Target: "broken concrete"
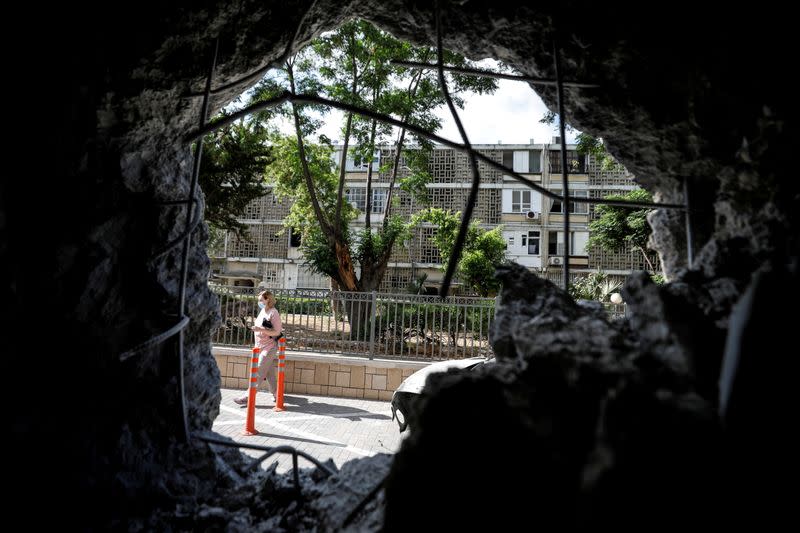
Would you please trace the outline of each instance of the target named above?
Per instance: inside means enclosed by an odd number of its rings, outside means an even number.
[[[689,177],[699,190],[697,251],[691,268],[686,264],[678,217],[669,215],[672,237],[655,235],[675,288],[654,288],[641,278],[626,293],[638,310],[627,327],[609,324],[554,294],[523,322],[505,321],[510,331],[497,335],[501,357],[514,362],[462,379],[442,375],[423,424],[399,456],[387,494],[387,517],[398,522],[405,489],[458,503],[457,521],[520,514],[588,526],[592,517],[608,524],[623,513],[619,498],[631,496],[630,517],[659,521],[668,505],[688,512],[723,480],[711,455],[720,439],[713,395],[731,311],[757,270],[770,265],[791,285],[797,280],[799,194],[793,159],[797,144],[796,95],[785,79],[786,57],[775,51],[791,49],[792,19],[767,6],[753,10],[717,9],[712,19],[697,14],[694,3],[675,2],[654,11],[651,5],[598,9],[572,3],[519,6],[514,3],[445,2],[444,45],[474,58],[496,57],[527,75],[553,77],[553,39],[560,41],[565,78],[600,83],[601,90],[566,89],[565,106],[570,124],[606,140],[611,153],[664,201],[680,201],[681,180]],[[183,443],[179,375],[183,375],[189,430],[207,430],[217,412],[219,379],[207,339],[217,320],[217,302],[205,286],[208,268],[202,224],[193,234],[189,249],[183,371],[173,340],[122,362],[119,355],[177,323],[181,249],[152,258],[184,228],[186,209],[161,203],[187,198],[193,158],[185,136],[199,125],[199,97],[217,35],[221,48],[213,86],[217,88],[272,63],[348,17],[363,16],[414,42],[434,43],[433,13],[428,3],[320,0],[303,2],[118,3],[94,12],[90,6],[65,5],[33,13],[9,13],[10,19],[35,21],[30,32],[47,57],[26,56],[13,47],[9,73],[29,104],[11,105],[15,136],[25,144],[12,157],[26,164],[23,175],[3,181],[0,249],[5,323],[16,346],[8,348],[13,398],[22,399],[27,408],[11,412],[11,453],[16,467],[11,480],[22,503],[37,504],[53,494],[75,496],[68,513],[51,516],[87,528],[141,517],[185,499],[216,494],[218,478],[230,478],[218,452],[196,442]],[[34,394],[33,357],[47,354],[45,384],[53,394]],[[213,113],[247,87],[246,82],[218,92],[210,105]],[[783,320],[759,324],[758,334],[775,340]],[[438,475],[420,490],[414,475],[426,464]],[[781,302],[787,293],[769,284],[760,298]],[[506,481],[532,481],[531,491],[508,493]],[[758,450],[763,452],[782,435],[779,424]],[[553,110],[554,89],[544,87],[540,93]],[[209,503],[208,523],[225,518]],[[470,426],[474,442],[451,427]],[[685,480],[686,492],[672,491],[679,478]],[[487,503],[483,495],[500,493],[503,499]],[[789,312],[788,324],[798,324],[796,307]],[[469,499],[455,498],[470,486]]]

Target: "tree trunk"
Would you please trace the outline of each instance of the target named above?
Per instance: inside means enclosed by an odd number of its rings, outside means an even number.
[[[372,160],[374,152],[374,146],[377,122],[376,120],[372,120],[372,123],[370,137],[368,145],[369,146],[370,154],[369,164],[367,174],[366,194],[365,213],[365,229],[369,232],[371,227],[372,195],[372,179],[373,175]]]
[[[356,277],[354,266],[348,245],[336,236],[334,239],[334,249],[338,264],[338,282],[341,290],[348,291],[360,291],[359,283]]]
[[[352,126],[352,113],[348,113],[344,134],[342,155],[340,159],[339,180],[337,194],[337,200],[336,204],[334,225],[338,228],[340,224],[340,219],[342,207],[344,186],[346,177],[346,167],[347,153],[349,146],[349,138]]]

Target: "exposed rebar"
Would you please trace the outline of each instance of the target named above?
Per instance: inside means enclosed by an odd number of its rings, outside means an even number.
[[[562,202],[564,245],[564,250],[562,255],[563,289],[568,292],[569,284],[570,226],[569,203],[565,198],[569,198],[568,167],[567,169],[564,107],[563,90],[563,86],[560,53],[557,39],[554,38],[553,48],[554,50],[554,63],[557,82],[557,104],[559,119],[560,147],[560,154],[562,178],[562,192],[565,199]]]
[[[464,147],[468,154],[473,175],[471,187],[463,213],[460,227],[453,246],[439,292],[441,298],[447,296],[450,284],[465,243],[467,233],[479,190],[480,178],[475,152],[471,147],[468,137],[450,96],[446,80],[444,76],[444,69],[441,15],[441,9],[440,0],[436,0],[435,5],[435,10],[437,41],[437,62],[439,83],[444,97],[462,138]]]
[[[472,152],[475,158],[483,162],[488,166],[498,170],[544,196],[556,200],[564,200],[563,196],[549,190],[485,155],[473,149],[468,149],[463,145],[430,132],[422,128],[390,116],[361,107],[313,95],[301,94],[294,95],[286,91],[278,96],[251,105],[223,119],[218,120],[189,134],[184,138],[186,142],[192,142],[198,138],[217,130],[243,117],[264,109],[270,108],[287,102],[316,104],[323,105],[350,112],[369,118],[374,118],[390,125],[406,129],[422,137],[462,152]],[[613,205],[625,207],[643,207],[679,209],[685,209],[685,204],[669,203],[639,202],[619,200],[597,199],[582,197],[569,197],[569,201],[581,203]]]
[[[527,82],[532,84],[545,85],[556,85],[557,81],[545,78],[541,78],[521,75],[515,75],[495,72],[490,70],[462,67],[444,65],[442,68],[447,71],[455,72],[467,75]],[[439,66],[435,63],[400,60],[391,60],[390,63],[400,66],[423,69],[435,69]],[[600,88],[598,84],[564,81],[562,85],[566,86],[580,88]]]

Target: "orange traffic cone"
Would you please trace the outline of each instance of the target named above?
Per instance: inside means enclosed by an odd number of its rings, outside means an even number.
[[[251,373],[249,386],[248,397],[246,424],[243,434],[246,435],[257,435],[258,433],[254,426],[255,412],[255,403],[258,384],[258,368],[260,348],[254,346],[251,361]]]
[[[276,404],[273,410],[276,411],[284,411],[284,398],[285,372],[285,337],[281,336],[278,340],[278,354],[279,358],[278,363],[278,378],[277,383]]]

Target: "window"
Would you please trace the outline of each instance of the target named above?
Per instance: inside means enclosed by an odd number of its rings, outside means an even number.
[[[353,206],[363,212],[366,210],[366,187],[349,187],[345,189],[345,197]],[[371,213],[376,214],[383,213],[385,207],[388,189],[384,188],[373,188],[372,192]]]
[[[372,196],[371,213],[375,214],[379,214],[383,213],[385,206],[388,190],[384,188],[373,188],[372,191]]]
[[[527,246],[527,234],[522,234],[521,239],[521,244],[523,247]]]
[[[552,213],[562,213],[562,204],[561,200],[559,200],[551,199],[552,204],[549,212]],[[551,191],[557,194],[561,194],[561,190],[559,189],[557,190],[553,190]]]
[[[508,245],[510,246],[514,246],[515,241],[514,236],[509,236],[508,239]]]
[[[548,237],[548,254],[552,256],[559,255],[559,256],[564,254],[563,232],[549,232]],[[575,255],[576,243],[576,232],[570,232],[570,255]]]
[[[529,231],[527,237],[528,255],[540,255],[540,231]]]
[[[293,229],[295,228],[290,228],[290,247],[299,247],[301,244],[301,237],[302,235],[300,231]]]
[[[588,214],[588,204],[582,203],[570,202],[570,207],[569,212],[572,214]],[[549,213],[562,213],[562,204],[561,200],[550,200],[553,202]],[[588,198],[588,191],[584,190],[571,190],[569,195],[575,197]],[[557,194],[561,194],[561,189],[554,189],[551,191]]]
[[[568,212],[578,214],[588,214],[588,203],[582,203],[570,202],[570,208]],[[577,190],[575,191],[571,191],[570,195],[574,197],[588,198],[588,190]]]
[[[513,169],[513,151],[509,150],[504,150],[502,153],[502,160],[503,166],[504,166],[510,169]]]
[[[529,151],[513,151],[513,171],[521,173],[525,173],[529,171]]]
[[[530,211],[531,207],[531,190],[514,190],[512,193],[512,204],[511,211],[517,213]]]
[[[552,232],[552,231],[548,233],[548,255],[559,255],[559,249],[557,241],[557,232]]]
[[[366,207],[366,192],[365,188],[361,187],[350,187],[345,189],[345,197],[353,206],[362,211],[364,211]]]
[[[568,150],[566,153],[567,166],[569,173],[581,173],[585,172],[585,156],[574,150]],[[553,173],[561,173],[561,155],[559,150],[552,150],[549,154],[550,171]]]
[[[359,154],[355,154],[346,159],[346,171],[355,171],[366,172],[369,167],[370,161]],[[372,159],[372,167],[374,171],[378,170],[380,153],[376,152]]]
[[[531,150],[529,157],[529,173],[541,173],[541,150]]]

